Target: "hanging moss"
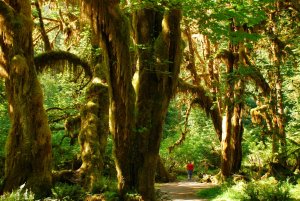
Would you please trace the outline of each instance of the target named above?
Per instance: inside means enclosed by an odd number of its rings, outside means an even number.
[[[66,51],[48,51],[50,52],[43,53],[36,56],[35,55],[34,61],[36,68],[37,72],[42,72],[46,69],[51,68],[52,70],[55,69],[59,71],[70,70],[76,75],[81,71],[80,70],[77,66],[81,66],[88,77],[92,77],[92,72],[91,68],[88,63],[74,54],[71,53]]]

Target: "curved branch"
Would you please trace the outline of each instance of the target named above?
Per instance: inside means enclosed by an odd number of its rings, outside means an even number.
[[[241,54],[241,55],[247,65],[248,66],[243,69],[244,70],[246,71],[246,75],[255,82],[258,87],[261,88],[264,95],[266,97],[270,96],[271,90],[271,89],[265,78],[263,76],[261,72],[253,65],[248,57],[244,51],[243,51],[239,53]]]
[[[63,111],[64,109],[63,108],[55,107],[50,107],[52,108],[47,108],[46,111],[47,112],[51,110],[58,110]]]
[[[186,111],[185,123],[184,124],[184,130],[181,134],[181,137],[172,145],[168,147],[168,150],[170,154],[174,149],[177,146],[181,145],[186,138],[186,134],[188,133],[188,118],[189,118],[193,103],[193,100],[192,103],[189,104],[189,106]]]
[[[68,67],[72,69],[73,71],[77,70],[77,66],[81,66],[84,69],[85,73],[88,77],[92,77],[93,75],[92,70],[89,64],[85,61],[74,54],[66,51],[48,51],[50,52],[43,53],[35,57],[34,60],[37,72],[41,72],[46,69],[49,68],[56,67],[58,63],[64,65],[64,67],[68,68]]]
[[[222,131],[222,119],[221,115],[218,110],[211,98],[207,95],[208,93],[203,87],[199,86],[195,86],[183,81],[182,79],[179,79],[178,85],[179,91],[184,92],[189,92],[197,96],[197,98],[192,102],[195,104],[199,104],[200,107],[204,110],[205,110],[206,114],[210,116],[212,120],[216,133],[220,141],[221,141]]]
[[[258,87],[261,88],[262,92],[266,98],[267,97],[270,96],[271,90],[270,86],[269,85],[259,70],[254,67],[250,66],[248,68],[248,77],[255,82]]]

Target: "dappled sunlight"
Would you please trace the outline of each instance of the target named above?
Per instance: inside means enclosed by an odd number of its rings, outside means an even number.
[[[163,184],[159,184],[158,187],[161,191],[168,194],[172,199],[173,200],[203,200],[196,196],[196,193],[201,189],[205,189],[210,188],[215,186],[214,184],[202,183],[200,183],[192,181],[180,181],[182,182],[167,183]]]

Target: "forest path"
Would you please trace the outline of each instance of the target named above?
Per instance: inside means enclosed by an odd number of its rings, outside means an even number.
[[[205,189],[210,188],[215,186],[214,184],[204,183],[200,183],[192,181],[183,181],[179,182],[167,183],[162,184],[158,184],[157,186],[163,193],[167,193],[171,199],[171,200],[176,201],[182,201],[184,200],[189,201],[187,200],[194,201],[204,201],[207,199],[201,199],[196,196],[196,193],[201,189]]]

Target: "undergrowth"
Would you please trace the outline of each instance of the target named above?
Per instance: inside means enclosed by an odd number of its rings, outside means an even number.
[[[201,198],[210,199],[208,200],[217,201],[251,201],[293,201],[300,200],[300,184],[294,185],[287,181],[283,181],[285,182],[275,180],[273,177],[268,178],[255,181],[247,182],[241,181],[237,183],[233,184],[228,183],[208,189],[203,189],[196,194]]]

